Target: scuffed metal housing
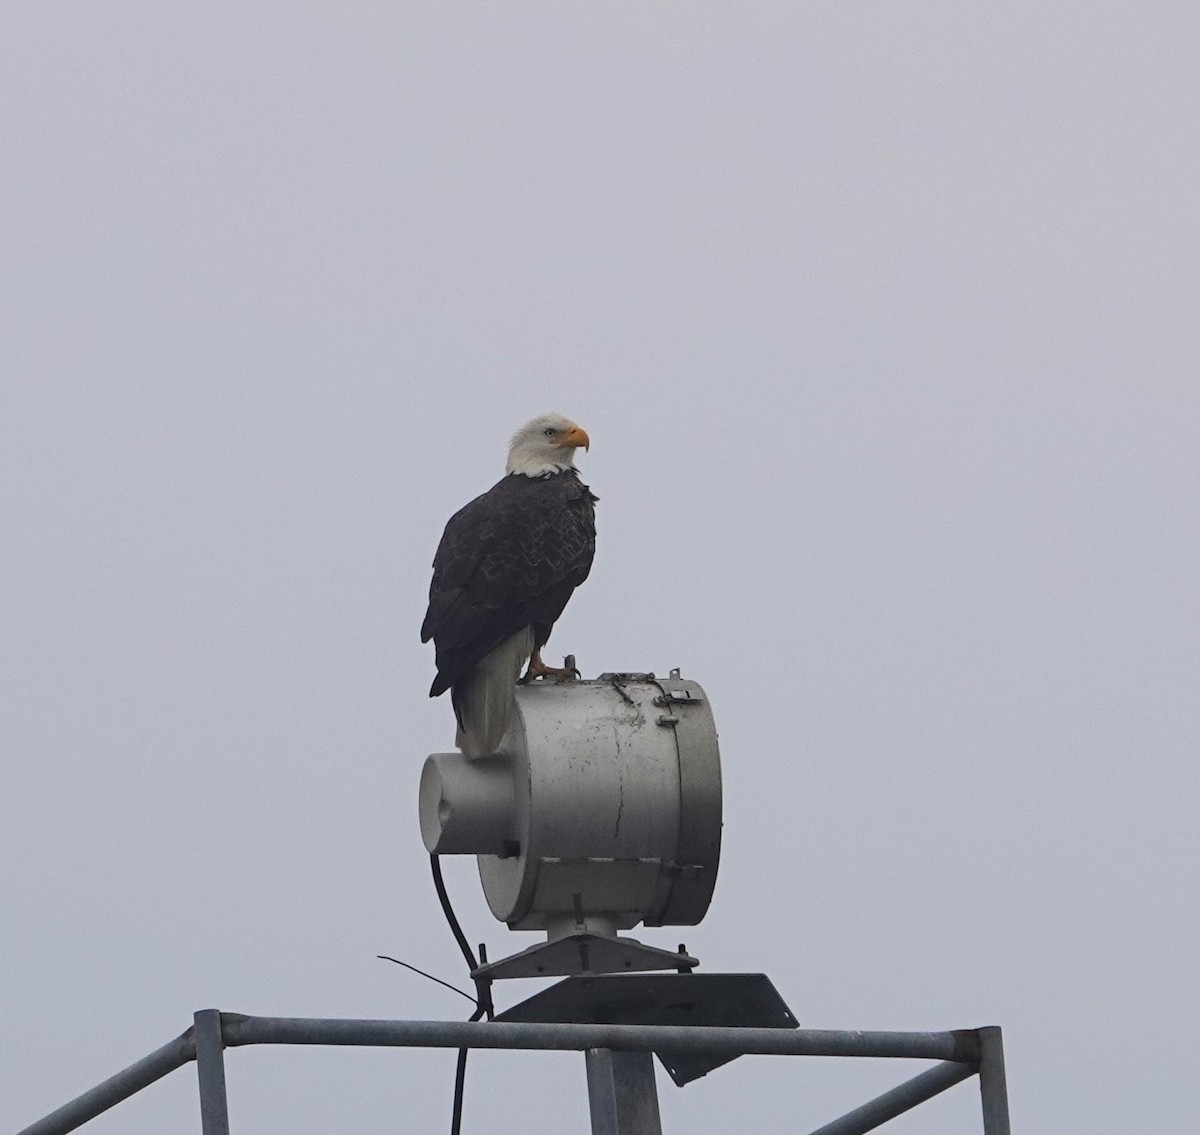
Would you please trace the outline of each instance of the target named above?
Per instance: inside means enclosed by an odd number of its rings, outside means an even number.
[[[515,718],[496,755],[468,760],[460,754],[434,754],[427,760],[421,783],[421,828],[426,847],[434,853],[477,853],[482,886],[493,914],[514,929],[543,929],[552,937],[586,930],[606,934],[637,925],[694,925],[705,916],[714,891],[721,841],[721,779],[716,729],[707,698],[698,683],[677,677],[614,674],[587,681],[518,686]]]

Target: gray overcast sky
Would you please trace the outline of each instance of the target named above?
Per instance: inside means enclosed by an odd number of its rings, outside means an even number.
[[[389,952],[453,980],[461,966],[435,904],[414,816],[420,761],[453,741],[449,704],[426,699],[433,658],[417,639],[433,549],[447,515],[498,477],[509,432],[532,413],[561,408],[592,434],[584,473],[601,499],[597,566],[558,626],[549,654],[575,652],[584,670],[681,668],[708,688],[721,730],[727,795],[725,859],[711,915],[701,927],[644,932],[653,944],[687,943],[709,971],[766,971],[806,1026],[844,1028],[1005,1027],[1015,1125],[1022,1131],[1190,1130],[1197,1114],[1198,588],[1200,17],[1195,3],[814,4],[76,3],[10,0],[0,21],[5,176],[0,184],[2,752],[1,1124],[13,1131],[178,1033],[202,1006],[273,1014],[458,1018],[462,1000],[373,956]],[[448,1130],[452,1055],[258,1048],[228,1058],[235,1131],[371,1133]],[[682,1090],[661,1085],[668,1130],[802,1132],[900,1079],[906,1068],[746,1059]],[[472,1059],[466,1129],[551,1135],[587,1127],[581,1058],[491,1054]],[[96,1133],[200,1130],[193,1074],[184,1070],[91,1125]],[[469,861],[450,873],[467,932],[499,953],[533,943],[489,918]],[[892,1126],[898,1133],[978,1131],[977,1092],[968,1084]]]

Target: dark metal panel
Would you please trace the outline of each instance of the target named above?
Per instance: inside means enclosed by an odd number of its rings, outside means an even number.
[[[64,1135],[195,1058],[194,1030],[190,1029],[177,1038],[22,1130],[18,1135]]]
[[[628,974],[570,977],[499,1014],[498,1021],[512,1021],[776,1028],[795,1029],[798,1023],[768,978],[761,974],[686,974],[662,975]],[[656,1054],[679,1087],[736,1058],[736,1054],[702,1054],[656,1049]]]
[[[975,1069],[967,1064],[946,1062],[924,1072],[814,1131],[811,1135],[863,1135],[975,1074]]]
[[[229,1124],[223,1054],[224,1044],[220,1011],[210,1009],[196,1012],[194,1018],[202,1129],[203,1135],[229,1135]]]

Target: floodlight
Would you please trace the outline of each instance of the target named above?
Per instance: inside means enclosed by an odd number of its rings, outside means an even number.
[[[716,880],[721,840],[721,780],[716,728],[708,700],[700,686],[674,672],[664,680],[649,674],[608,673],[594,680],[518,685],[514,719],[496,754],[476,759],[457,753],[434,753],[425,762],[420,785],[420,826],[426,848],[433,854],[476,854],[485,897],[493,914],[514,930],[545,930],[548,942],[479,969],[479,977],[543,976],[693,967],[697,961],[688,955],[650,947],[616,933],[635,926],[694,925],[707,913]]]

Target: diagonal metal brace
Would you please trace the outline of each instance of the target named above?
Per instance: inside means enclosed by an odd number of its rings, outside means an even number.
[[[968,1064],[944,1062],[903,1083],[814,1131],[811,1135],[863,1135],[975,1074],[977,1068]]]

